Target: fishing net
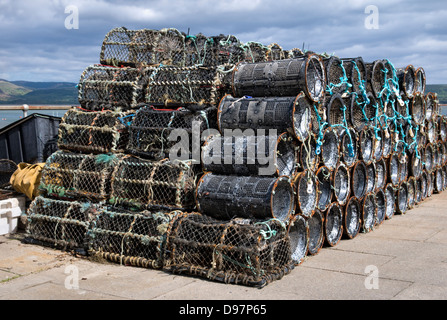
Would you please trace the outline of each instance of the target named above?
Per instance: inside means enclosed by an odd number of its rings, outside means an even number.
[[[375,193],[371,192],[366,194],[361,204],[362,206],[362,213],[361,230],[365,233],[371,232],[374,228],[376,219],[377,210],[377,206],[375,197]]]
[[[201,142],[207,129],[216,128],[216,107],[210,107],[197,111],[192,111],[182,107],[172,110],[158,109],[152,106],[144,106],[137,110],[133,119],[128,128],[129,135],[127,147],[127,152],[144,158],[159,160],[166,158],[175,159],[198,159],[200,154],[200,148]]]
[[[234,98],[227,94],[220,102],[218,108],[218,123],[221,134],[226,129],[275,129],[279,132],[283,132],[287,131],[293,134],[301,142],[307,139],[311,125],[311,108],[313,108],[313,103],[302,92],[294,97],[250,97]]]
[[[210,216],[217,219],[225,220],[229,220],[235,217],[255,219],[263,219],[274,218],[279,220],[285,222],[289,219],[295,206],[293,188],[289,177],[284,176],[280,177],[248,176],[222,175],[210,173],[205,173],[199,180],[197,184],[196,195],[197,207],[202,214]]]
[[[172,161],[168,159],[153,161],[127,155],[121,158],[117,163],[111,176],[111,189],[109,203],[113,205],[120,205],[132,208],[154,210],[187,210],[194,208],[194,197],[195,183],[199,173],[201,172],[199,165],[194,165],[190,160],[182,161]]]
[[[18,166],[17,165],[14,161],[7,159],[0,159],[0,188],[4,188],[10,184],[10,179],[13,173],[17,170]]]
[[[82,154],[61,150],[52,154],[47,160],[43,168],[39,188],[44,195],[61,199],[74,199],[85,198],[93,200],[106,200],[110,195],[110,183],[111,175],[120,157],[118,154],[101,154],[97,155],[91,154]]]
[[[49,198],[42,196],[37,196],[32,202],[27,212],[26,237],[43,244],[66,250],[76,250],[82,252],[87,251],[88,247],[88,239],[87,234],[89,230],[91,221],[93,221],[98,213],[98,205],[89,202],[69,201]]]
[[[275,219],[265,220],[250,220],[237,218],[225,221],[217,220],[211,217],[193,213],[184,214],[176,217],[170,224],[168,232],[166,248],[165,270],[174,273],[191,275],[225,283],[238,284],[256,287],[262,287],[275,280],[280,279],[294,268],[294,263],[291,257],[291,245],[285,224]]]
[[[161,64],[181,66],[185,66],[185,37],[177,30],[172,28],[159,30],[142,29],[140,30],[129,30],[123,27],[119,27],[111,30],[107,33],[103,41],[100,54],[100,63],[113,66],[127,66],[136,67],[144,65],[148,66],[150,65]]]
[[[343,233],[347,238],[351,239],[355,238],[358,234],[360,230],[361,211],[361,207],[360,200],[354,196],[349,198],[345,207],[343,218]]]
[[[101,65],[91,65],[85,69],[81,75],[78,86],[78,100],[82,108],[92,111],[111,110],[119,109],[124,110],[134,109],[140,103],[144,102],[145,96],[145,90],[149,75],[153,72],[153,68],[149,67],[141,69],[126,67],[121,68]]]
[[[294,176],[297,170],[298,157],[295,144],[292,136],[285,132],[278,136],[256,135],[234,135],[230,136],[212,135],[206,140],[202,148],[202,164],[204,171],[209,171],[220,174],[255,175],[261,175]]]
[[[308,254],[315,255],[319,252],[322,247],[324,243],[324,229],[323,231],[324,223],[324,218],[322,213],[320,210],[316,209],[312,215],[307,219],[309,232],[308,249]]]
[[[291,220],[288,229],[288,234],[290,239],[291,253],[291,258],[293,262],[297,265],[301,264],[304,260],[308,251],[309,239],[309,228],[308,221],[303,216],[299,215],[295,215]]]
[[[84,111],[78,108],[71,108],[65,113],[59,126],[58,141],[58,147],[61,149],[86,153],[121,153],[125,151],[128,140],[128,132],[127,125],[132,119],[133,111],[121,112],[115,112],[107,110],[103,111]]]
[[[358,199],[362,199],[366,193],[367,189],[367,185],[368,177],[367,170],[366,166],[363,161],[357,161],[355,165],[353,166],[351,175],[352,179],[351,185],[352,191],[353,196],[354,196]]]
[[[305,57],[299,58],[257,63],[239,63],[233,73],[232,86],[234,97],[242,97],[246,95],[254,97],[275,96],[295,96],[303,91],[309,99],[315,102],[319,101],[323,95],[326,82],[324,66],[320,57],[314,54],[310,54]]]
[[[316,207],[318,198],[318,188],[317,179],[313,172],[309,170],[305,170],[305,171],[298,173],[294,181],[295,191],[297,199],[296,206],[296,212],[304,216],[308,217],[312,215]]]
[[[324,225],[325,243],[332,247],[338,244],[343,234],[343,215],[342,208],[336,201],[330,204],[325,214]]]
[[[342,163],[339,163],[333,172],[333,192],[335,199],[341,206],[345,205],[349,197],[350,193],[350,176],[348,168]]]
[[[226,78],[230,75],[227,71],[225,65],[220,68],[196,66],[184,67],[180,67],[160,65],[154,69],[149,78],[145,94],[144,103],[161,106],[207,105],[216,105],[225,94],[228,81]]]
[[[165,249],[166,234],[169,223],[178,212],[169,212],[171,213],[142,211],[134,212],[121,208],[104,206],[96,216],[88,233],[89,245],[89,254],[94,258],[104,259],[125,265],[160,269],[163,265],[163,253]]]
[[[318,200],[316,206],[322,213],[327,209],[330,204],[332,200],[333,188],[332,190],[331,171],[327,167],[321,166],[316,173],[317,180],[318,186],[317,191],[318,189]]]

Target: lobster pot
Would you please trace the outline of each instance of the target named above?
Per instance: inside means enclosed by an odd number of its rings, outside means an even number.
[[[177,216],[171,223],[167,234],[165,270],[174,273],[191,275],[226,283],[245,285],[255,287],[262,287],[273,281],[281,278],[294,268],[294,263],[291,257],[291,245],[287,230],[284,224],[275,219],[265,220],[252,220],[236,218],[223,221],[195,213],[185,214]]]
[[[438,127],[437,125],[438,131],[438,137],[441,142],[446,142],[447,138],[447,117],[443,115],[442,116],[438,116],[437,119]]]
[[[427,172],[424,170],[423,170],[418,180],[418,189],[420,190],[421,196],[421,201],[425,200],[427,198],[428,194],[428,183]]]
[[[148,77],[152,72],[152,67],[140,69],[128,67],[124,67],[120,68],[116,67],[97,65],[91,65],[85,69],[81,75],[78,87],[78,100],[82,108],[92,111],[111,110],[119,109],[127,110],[136,108],[138,104],[144,102],[145,89]]]
[[[376,184],[376,190],[384,188],[386,184],[387,180],[387,165],[385,159],[381,159],[380,161],[376,162],[375,163]]]
[[[372,231],[374,227],[376,219],[377,211],[377,205],[375,195],[376,194],[372,192],[366,194],[362,202],[362,217],[361,228],[363,232],[367,233]]]
[[[359,199],[353,196],[349,198],[345,207],[343,218],[343,233],[347,238],[351,239],[355,238],[358,234],[360,230],[360,223],[362,214],[361,213],[361,204]]]
[[[399,87],[401,91],[401,95],[403,95],[409,98],[412,98],[415,92],[416,84],[415,74],[416,70],[413,65],[407,65],[406,67],[398,68],[396,70],[396,75],[398,79],[398,81]]]
[[[366,69],[365,63],[361,57],[355,58],[341,58],[348,79],[348,83],[352,84],[352,92],[362,91],[366,90],[366,82],[367,78]]]
[[[427,139],[428,140],[427,142],[428,144],[432,144],[436,142],[437,141],[438,131],[438,124],[433,118],[433,120],[426,122],[425,131],[426,129]]]
[[[325,68],[325,72],[327,81],[326,92],[331,95],[336,94],[343,94],[348,92],[349,86],[347,74],[341,59],[335,56],[331,56],[331,57],[323,59],[323,63]]]
[[[315,255],[319,252],[322,247],[324,243],[324,229],[323,231],[324,223],[324,218],[322,213],[320,210],[316,209],[312,215],[307,219],[308,225],[309,234],[308,247],[308,251],[307,253],[311,255]]]
[[[264,62],[268,61],[268,57],[270,50],[270,48],[258,42],[248,42],[242,44],[242,47],[245,51],[245,56],[244,61],[246,62],[253,63]]]
[[[297,96],[302,90],[308,98],[315,102],[319,101],[323,97],[326,81],[323,62],[320,57],[314,54],[310,54],[305,57],[257,63],[239,63],[233,73],[232,86],[234,97],[241,97],[246,95],[254,97],[275,96]]]
[[[436,116],[438,112],[439,104],[437,93],[429,92],[424,96],[425,98],[425,103],[426,107],[425,118],[426,121],[430,121]]]
[[[133,111],[122,112],[104,111],[84,111],[77,108],[72,108],[65,113],[59,126],[58,141],[58,147],[61,149],[86,153],[106,153],[110,152],[117,153],[121,153],[125,151],[128,140],[128,130],[126,125],[131,119],[133,115]]]
[[[291,253],[291,258],[295,265],[298,265],[302,263],[308,251],[309,239],[309,228],[308,221],[304,217],[300,215],[295,215],[291,221],[288,227],[288,234],[290,239]]]
[[[13,173],[17,170],[18,166],[17,165],[14,161],[7,159],[0,159],[0,188],[4,188],[10,184],[10,179]]]
[[[316,207],[318,199],[318,188],[317,179],[315,175],[309,170],[305,170],[297,175],[294,182],[295,188],[295,192],[297,196],[296,212],[306,217],[308,217],[312,215]]]
[[[108,199],[110,193],[110,179],[116,164],[121,155],[109,154],[101,154],[97,155],[89,154],[82,154],[61,150],[52,154],[47,160],[43,168],[39,188],[44,195],[61,199],[71,199],[86,198],[99,201]]]
[[[383,151],[384,147],[383,140],[383,131],[380,129],[374,129],[374,132],[375,136],[373,140],[373,160],[376,162],[381,160],[383,156]]]
[[[395,191],[394,186],[390,183],[389,183],[385,186],[384,190],[385,194],[386,205],[385,203],[386,210],[385,208],[385,218],[390,220],[393,216],[395,211]]]
[[[399,158],[399,153],[397,152],[393,152],[389,158],[387,163],[388,167],[387,169],[389,182],[392,183],[393,187],[398,185],[400,181],[400,177],[401,165]]]
[[[427,197],[433,196],[432,195],[434,191],[434,183],[435,179],[434,175],[434,171],[427,173]]]
[[[434,154],[433,145],[430,143],[429,143],[425,146],[424,157],[425,169],[427,172],[431,172],[434,168]]]
[[[154,105],[169,106],[181,106],[193,104],[208,105],[216,105],[224,95],[225,91],[225,78],[228,74],[217,68],[196,66],[186,67],[164,66],[158,67],[152,74],[147,85],[145,97],[145,103]]]
[[[416,200],[416,187],[415,178],[413,177],[409,177],[407,181],[408,195],[408,209],[412,209],[414,207]],[[441,177],[442,179],[442,176]]]
[[[122,264],[148,268],[161,268],[163,264],[163,258],[162,253],[164,249],[167,228],[169,224],[176,212],[169,213],[157,212],[152,213],[147,211],[133,212],[120,208],[103,206],[92,223],[92,226],[89,232],[89,254],[93,256]]]
[[[54,199],[41,196],[37,196],[31,203],[27,213],[26,236],[27,237],[39,243],[45,244],[66,250],[82,250],[87,251],[88,247],[88,239],[87,234],[89,230],[91,221],[95,219],[97,212],[98,205],[88,202],[70,201]]]
[[[423,95],[425,94],[426,82],[426,77],[424,69],[422,67],[418,67],[415,72],[415,93],[419,93]]]
[[[323,212],[327,209],[330,204],[332,200],[333,188],[332,190],[331,171],[327,167],[321,166],[316,173],[318,188],[318,200],[316,206],[316,208]]]
[[[328,245],[332,247],[338,244],[343,234],[343,216],[342,207],[336,202],[332,202],[328,208],[325,214],[324,224],[324,228],[325,240]]]
[[[349,168],[351,168],[357,162],[358,158],[358,136],[355,130],[352,127],[347,130],[343,131],[340,136],[340,143],[341,159],[344,164]]]
[[[393,150],[392,147],[392,141],[390,132],[390,128],[389,127],[387,128],[382,128],[382,142],[383,146],[382,157],[383,159],[387,159],[390,155]]]
[[[198,169],[199,165],[193,165],[191,161],[171,161],[167,159],[156,161],[141,159],[137,157],[128,156],[122,158],[115,167],[111,177],[111,192],[109,203],[113,205],[120,205],[132,208],[155,210],[186,210],[191,209],[194,205],[194,200],[195,180],[200,170]]]
[[[380,93],[385,85],[386,81],[386,73],[382,70],[385,70],[385,65],[383,60],[377,60],[366,64],[367,76],[368,74],[366,87],[368,91],[373,93],[374,97],[378,98],[380,95]]]
[[[352,195],[358,199],[362,199],[366,193],[368,186],[367,181],[368,183],[368,177],[367,168],[363,161],[357,161],[355,165],[353,166],[351,176],[352,181],[351,183]]]
[[[364,129],[360,131],[359,136],[359,159],[362,160],[365,164],[369,164],[373,161],[374,157],[375,137],[373,129],[364,127]]]
[[[314,134],[309,134],[309,137],[302,143],[298,146],[299,150],[298,158],[301,169],[305,170],[308,169],[315,171],[319,164],[320,155],[316,154],[317,146],[317,142]]]
[[[143,65],[147,66],[161,63],[171,65],[184,66],[185,62],[185,37],[177,30],[173,28],[157,30],[144,29],[136,30],[129,30],[123,27],[119,27],[111,30],[107,33],[103,41],[100,54],[100,60],[101,64],[116,66],[128,66],[137,67]]]
[[[182,107],[174,110],[160,110],[150,106],[146,106],[139,109],[129,127],[129,137],[126,149],[128,153],[149,159],[160,160],[165,158],[192,159],[194,154],[198,157],[200,153],[201,140],[207,129],[215,128],[216,107],[209,107],[197,112],[194,112]]]
[[[377,104],[376,100],[371,92],[363,92],[359,91],[357,92],[353,92],[351,99],[351,103],[349,107],[350,116],[350,120],[353,127],[356,131],[361,131],[368,123],[376,118]]]
[[[385,219],[386,215],[386,195],[383,189],[378,189],[375,194],[376,208],[377,206],[376,216],[376,220],[375,225],[377,226],[381,224],[382,224]]]
[[[197,207],[202,214],[208,215],[221,220],[229,220],[234,217],[257,219],[266,219],[275,218],[281,221],[286,222],[290,217],[294,209],[295,203],[292,184],[289,178],[285,176],[277,177],[249,176],[221,175],[210,173],[205,173],[199,180],[197,184],[196,195]]]
[[[335,169],[339,162],[340,154],[339,147],[340,143],[339,142],[339,138],[336,131],[331,127],[324,129],[323,135],[323,139],[321,147],[321,160],[322,164],[332,171]]]
[[[217,174],[258,175],[294,176],[297,170],[298,156],[292,136],[287,133],[283,133],[278,136],[254,135],[223,136],[219,135],[212,135],[206,140],[202,149],[202,166],[204,171],[210,171]]]
[[[396,209],[400,214],[404,214],[407,212],[408,208],[408,185],[406,181],[402,181],[399,185],[397,189],[396,198]]]
[[[223,135],[226,129],[239,129],[243,130],[248,129],[276,129],[279,133],[287,131],[294,135],[300,142],[304,141],[308,138],[311,127],[311,108],[313,108],[313,103],[302,92],[296,96],[292,97],[252,97],[234,98],[229,95],[225,95],[218,105],[218,128]]]
[[[338,131],[340,132],[345,129],[345,128],[350,122],[349,116],[349,112],[346,108],[344,100],[340,94],[336,93],[331,96],[326,96],[324,100],[325,101],[324,106],[326,110],[328,124]]]
[[[340,163],[333,172],[333,176],[332,180],[334,199],[341,205],[345,205],[349,197],[350,193],[350,177],[349,170],[344,164]]]
[[[269,50],[267,55],[267,59],[268,61],[277,60],[282,60],[286,58],[287,52],[283,50],[283,49],[279,44],[275,43],[271,43],[268,47]]]
[[[419,93],[416,93],[410,101],[409,106],[410,113],[412,117],[411,119],[413,120],[416,125],[420,125],[423,124],[426,116],[426,102],[423,94]]]
[[[372,163],[366,165],[367,178],[367,182],[366,193],[374,192],[376,190],[377,180],[376,167],[374,162],[370,162]]]

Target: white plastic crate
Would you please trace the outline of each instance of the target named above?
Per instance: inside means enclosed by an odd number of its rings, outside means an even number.
[[[8,199],[0,200],[0,235],[3,235],[17,232],[18,222],[19,217],[20,219],[21,214],[25,212],[25,196],[19,196],[11,198]]]

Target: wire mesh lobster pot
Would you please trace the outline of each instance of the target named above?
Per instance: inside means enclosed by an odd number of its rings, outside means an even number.
[[[437,141],[438,131],[438,124],[434,119],[426,123],[425,130],[426,130],[427,138],[427,143],[432,144],[436,142]]]
[[[307,255],[309,242],[309,228],[308,221],[303,216],[299,215],[295,215],[291,220],[288,229],[288,234],[290,239],[291,253],[291,258],[295,265],[301,264],[304,260],[305,256]]]
[[[284,176],[278,177],[249,176],[219,175],[208,172],[203,175],[199,180],[197,184],[196,195],[197,208],[203,214],[222,220],[229,220],[234,217],[257,219],[265,219],[274,218],[284,222],[290,218],[295,207],[295,203],[292,184],[289,177]]]
[[[125,265],[159,269],[163,266],[163,254],[165,247],[166,233],[169,223],[178,212],[152,212],[146,211],[134,212],[121,208],[104,206],[92,222],[92,226],[88,232],[89,246],[89,254],[95,257],[104,259]]]
[[[315,255],[319,252],[322,247],[324,243],[324,218],[322,213],[320,210],[316,209],[312,215],[307,219],[309,232],[308,249],[307,253],[311,255]]]
[[[258,175],[294,176],[297,170],[298,156],[292,136],[285,132],[278,136],[256,135],[234,135],[230,136],[212,135],[207,138],[202,148],[202,166],[204,171],[210,171],[217,174]]]
[[[386,195],[383,189],[379,189],[375,192],[376,212],[376,217],[375,226],[381,225],[385,219],[386,215],[387,204],[386,199]]]
[[[341,205],[345,205],[348,200],[350,193],[350,175],[349,170],[343,163],[339,163],[333,172],[332,183],[333,192],[334,196],[334,200]]]
[[[385,208],[386,206],[385,215],[385,219],[390,219],[394,216],[395,210],[395,202],[396,204],[395,197],[395,192],[393,184],[389,183],[384,188],[386,203]]]
[[[302,170],[310,169],[316,171],[319,164],[320,155],[318,155],[316,151],[317,149],[317,140],[314,134],[311,133],[307,139],[298,146],[299,150],[298,158],[300,166]]]
[[[361,230],[365,233],[371,232],[373,229],[375,225],[376,218],[377,212],[377,205],[375,195],[375,193],[371,192],[365,195],[361,204],[362,206],[362,211]]]
[[[59,126],[58,141],[58,145],[59,149],[89,153],[106,153],[110,152],[117,153],[121,153],[125,151],[128,140],[128,135],[127,124],[131,119],[134,111],[120,112],[115,112],[107,110],[103,111],[84,111],[78,108],[72,108],[65,113]]]
[[[363,93],[365,92],[353,92],[351,98],[350,111],[350,120],[353,127],[356,131],[360,131],[374,119],[376,116],[377,103],[376,100],[371,92]]]
[[[407,212],[408,208],[408,185],[406,181],[402,181],[399,185],[397,189],[396,196],[396,208],[397,212],[401,214],[405,214]]]
[[[225,79],[228,75],[225,71],[218,68],[197,66],[184,67],[166,66],[155,67],[150,77],[145,92],[145,103],[158,106],[174,106],[197,105],[216,105],[226,92],[226,83],[229,81]]]
[[[398,68],[396,70],[396,75],[398,79],[399,88],[400,88],[402,96],[403,95],[404,95],[409,98],[413,97],[415,90],[416,86],[415,81],[416,83],[415,74],[416,70],[413,65],[407,65],[406,67]]]
[[[424,155],[424,165],[425,169],[427,172],[431,172],[432,171],[434,167],[433,154],[434,153],[433,149],[433,145],[430,143],[429,143],[425,146]]]
[[[367,194],[375,191],[376,190],[377,180],[376,167],[374,162],[372,162],[366,165],[367,178],[367,182],[366,191]]]
[[[319,101],[323,96],[326,83],[324,68],[321,58],[313,53],[305,57],[299,58],[257,63],[239,63],[233,73],[232,88],[234,97],[241,97],[246,95],[255,97],[274,96],[295,96],[301,92],[304,92],[308,98],[315,102]]]
[[[217,36],[208,37],[207,42],[204,48],[204,58],[203,65],[208,66],[218,66],[228,64],[233,65],[245,60],[247,56],[242,44],[238,38],[233,35],[225,35],[221,34]]]
[[[202,110],[195,112],[182,107],[171,110],[163,110],[157,109],[152,106],[144,106],[137,110],[135,116],[128,129],[129,133],[128,143],[126,147],[126,151],[131,154],[145,158],[159,160],[166,158],[191,159],[200,154],[200,148],[201,140],[206,130],[212,128],[216,128],[216,107],[208,107]]]
[[[438,136],[440,141],[445,142],[447,141],[447,117],[443,115],[441,116],[437,116],[437,120]]]
[[[340,138],[340,142],[341,160],[349,169],[355,164],[358,159],[358,136],[355,130],[351,127],[341,133]]]
[[[361,212],[361,204],[359,199],[352,195],[348,200],[344,210],[343,219],[343,233],[347,238],[351,239],[355,238],[358,234],[360,230]]]
[[[331,95],[338,94],[343,94],[347,92],[350,87],[348,81],[347,74],[341,59],[335,56],[332,56],[328,58],[323,58],[323,63],[325,68],[325,72],[327,81],[326,91]]]
[[[257,42],[249,41],[251,42],[243,43],[241,45],[245,52],[245,57],[244,61],[246,62],[255,63],[260,62],[264,62],[268,61],[268,56],[270,49],[269,47]]]
[[[267,59],[268,61],[277,60],[281,60],[286,58],[287,52],[283,50],[283,49],[279,44],[275,43],[271,43],[268,47],[269,50],[267,55]]]
[[[393,152],[389,158],[387,163],[388,167],[387,169],[389,182],[392,183],[393,186],[397,186],[399,184],[400,180],[400,171],[401,171],[400,167],[401,165],[399,159],[399,153],[397,152]]]
[[[321,166],[316,173],[317,182],[318,186],[317,191],[318,189],[318,198],[316,208],[323,212],[326,210],[331,203],[333,194],[331,175],[331,171],[325,166]]]
[[[351,90],[354,92],[362,91],[366,90],[366,83],[367,79],[366,68],[364,61],[360,56],[356,58],[343,58],[341,59],[347,75],[348,81],[352,86]]]
[[[325,213],[324,225],[325,243],[332,247],[338,244],[343,234],[343,216],[342,207],[336,202],[332,202],[329,206]]]
[[[225,129],[275,129],[281,132],[287,131],[291,133],[300,141],[305,141],[308,137],[311,126],[311,108],[313,108],[312,102],[302,93],[300,93],[296,96],[292,97],[252,97],[234,98],[229,95],[225,95],[220,102],[218,106],[218,123],[219,129],[223,134]]]
[[[418,67],[415,72],[415,93],[419,93],[423,95],[424,95],[426,86],[426,75],[424,70],[422,67]]]
[[[131,208],[154,210],[188,210],[194,208],[194,200],[195,182],[198,175],[201,171],[198,165],[194,165],[191,160],[181,161],[173,161],[166,159],[155,161],[147,160],[131,156],[124,156],[116,165],[111,176],[111,189],[109,203],[113,205],[119,205]]]
[[[386,81],[386,75],[384,71],[385,67],[383,60],[376,60],[372,62],[365,64],[367,72],[367,85],[366,83],[367,90],[373,93],[374,97],[379,98],[380,93],[384,86]]]
[[[374,155],[374,144],[376,139],[375,138],[373,129],[366,127],[360,131],[359,136],[359,160],[362,160],[365,164],[369,164],[373,161]]]
[[[425,119],[426,115],[426,102],[423,94],[419,93],[415,93],[411,100],[410,99],[409,107],[410,115],[413,117],[411,118],[415,123],[417,125],[419,125],[423,123]]]
[[[326,166],[329,170],[333,171],[337,166],[339,162],[340,158],[339,144],[339,138],[337,132],[331,127],[329,127],[324,130],[323,135],[323,140],[321,146],[321,161],[322,165]]]
[[[47,160],[43,168],[39,188],[44,195],[61,199],[71,199],[86,198],[99,201],[107,199],[110,195],[110,179],[115,166],[119,160],[120,155],[112,154],[101,154],[97,155],[91,154],[83,154],[61,150],[52,154]]]
[[[10,184],[10,179],[13,173],[17,170],[18,166],[17,165],[14,161],[7,159],[0,159],[0,188],[4,188]]]
[[[418,180],[418,189],[420,190],[421,196],[421,201],[425,200],[427,198],[428,194],[428,189],[427,174],[426,170],[423,170]]]
[[[345,105],[344,99],[342,98],[341,94],[337,93],[330,96],[325,96],[324,101],[324,106],[327,116],[327,121],[330,126],[334,127],[334,129],[340,132],[345,129],[346,126],[350,123],[349,114]]]
[[[94,220],[97,214],[98,205],[89,202],[69,201],[49,198],[39,195],[31,203],[27,212],[26,237],[42,244],[56,247],[65,250],[79,250],[80,252],[87,251],[88,247],[88,238],[87,234],[89,230],[91,221]]]
[[[310,217],[313,213],[316,207],[318,199],[318,188],[317,179],[313,172],[309,170],[305,170],[305,171],[298,173],[294,180],[295,192],[297,196],[296,208],[296,212],[306,217]]]
[[[416,186],[415,177],[409,177],[407,181],[408,197],[408,210],[412,209],[415,205],[416,201]]]
[[[82,108],[92,111],[111,110],[119,109],[124,110],[134,109],[140,103],[144,102],[145,96],[145,88],[147,84],[148,78],[152,71],[151,67],[140,69],[128,67],[121,68],[108,66],[96,65],[91,65],[86,68],[81,75],[78,86],[78,100]]]
[[[431,197],[433,195],[434,189],[434,183],[435,179],[434,175],[434,171],[427,173],[427,197]]]
[[[387,164],[384,158],[380,160],[381,161],[375,162],[376,183],[376,190],[384,188],[386,184],[387,180]]]
[[[382,157],[383,159],[387,159],[390,155],[393,150],[392,146],[392,144],[393,146],[389,127],[385,128],[382,128],[382,142],[383,146]]]
[[[148,65],[162,64],[184,66],[185,62],[185,36],[177,30],[172,28],[157,30],[146,29],[134,30],[129,30],[123,27],[119,27],[111,30],[107,33],[102,43],[100,55],[100,63],[113,66],[125,66],[138,67],[142,65]]]
[[[285,225],[276,219],[264,220],[250,220],[237,218],[224,221],[214,219],[211,217],[192,213],[177,216],[171,223],[169,227],[166,247],[167,251],[164,270],[174,273],[192,275],[220,282],[258,287],[262,287],[275,280],[280,279],[294,268],[294,263],[291,258],[291,244]]]
[[[425,118],[426,121],[431,121],[436,114],[437,114],[439,106],[439,103],[437,93],[429,92],[424,96],[425,98],[425,103],[426,107]]]
[[[373,129],[375,135],[373,141],[373,148],[372,153],[373,157],[373,161],[376,162],[381,160],[383,156],[383,151],[384,147],[383,140],[383,132],[381,129],[377,128],[378,129]]]
[[[351,183],[352,195],[358,199],[362,199],[366,193],[367,189],[367,187],[368,175],[366,166],[363,161],[357,161],[355,165],[352,168],[351,179],[352,179]]]

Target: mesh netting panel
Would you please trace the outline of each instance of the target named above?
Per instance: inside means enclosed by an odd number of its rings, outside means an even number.
[[[201,213],[219,219],[228,220],[234,217],[263,219],[268,218],[275,218],[281,221],[287,221],[290,217],[295,205],[293,190],[291,183],[288,177],[283,176],[278,178],[274,177],[250,176],[220,175],[211,173],[207,173],[199,179],[196,192],[197,206]]]
[[[185,37],[178,30],[174,29],[150,30],[151,29],[131,30],[121,27],[110,30],[103,41],[100,56],[100,63],[115,66],[134,66],[160,64],[184,66],[185,62]]]
[[[199,169],[199,165],[194,165],[189,161],[172,161],[165,159],[158,161],[152,161],[138,158],[138,157],[127,156],[122,158],[116,166],[111,177],[111,193],[109,203],[116,205],[123,205],[131,207],[150,209],[177,210],[184,210],[191,209],[194,205],[194,197],[195,183]]]
[[[102,258],[122,264],[150,268],[161,268],[163,264],[163,254],[166,237],[167,228],[175,213],[166,213],[160,212],[152,213],[147,211],[133,212],[124,209],[111,207],[103,207],[92,223],[91,231],[89,229],[89,253],[94,256]]]
[[[124,152],[128,139],[128,131],[125,123],[130,122],[133,111],[123,112],[102,111],[96,112],[83,111],[78,108],[72,108],[65,113],[59,126],[58,143],[59,149],[62,149],[87,153],[105,153],[112,152],[117,153]]]
[[[367,184],[368,178],[366,166],[363,161],[357,161],[355,165],[352,168],[351,178],[352,180],[351,185],[353,196],[354,196],[359,199],[362,199],[366,193],[367,188]]]
[[[226,80],[225,79],[229,74],[218,68],[210,67],[198,67],[200,66],[184,67],[158,66],[153,72],[150,77],[146,90],[145,101],[147,104],[160,105],[174,105],[181,106],[191,104],[217,104],[225,94]]]
[[[386,215],[386,195],[383,189],[378,189],[375,194],[376,208],[376,220],[375,224],[376,226],[382,224],[382,223],[385,219]]]
[[[275,136],[257,135],[233,135],[229,136],[213,135],[207,139],[202,148],[202,164],[204,171],[209,171],[219,174],[258,175],[294,176],[297,169],[298,156],[292,136],[286,133],[282,133],[279,137]]]
[[[390,219],[393,217],[395,210],[395,193],[394,186],[390,183],[388,183],[384,189],[386,202],[386,209],[385,213],[386,219]]]
[[[295,185],[295,192],[297,197],[296,208],[297,212],[306,217],[311,216],[315,209],[317,204],[318,196],[318,188],[317,179],[315,175],[309,170],[305,170],[305,171],[298,173],[294,181]]]
[[[145,88],[149,74],[152,72],[152,68],[139,69],[127,67],[120,68],[107,66],[95,65],[91,65],[85,69],[81,76],[78,86],[78,99],[81,106],[86,109],[94,111],[99,111],[105,109],[111,110],[116,109],[133,109],[140,103],[144,102],[145,92]]]
[[[308,250],[308,254],[315,255],[319,252],[322,247],[324,243],[324,229],[323,231],[324,223],[324,219],[323,215],[321,211],[317,209],[307,220],[308,222],[309,233]]]
[[[176,273],[182,273],[201,277],[216,281],[260,287],[280,278],[291,271],[294,263],[291,259],[291,252],[290,239],[284,225],[276,220],[260,221],[237,219],[222,221],[216,220],[210,217],[192,213],[180,216],[171,223],[167,239],[167,255],[165,270]]]
[[[7,159],[0,159],[0,188],[6,187],[6,186],[10,184],[10,179],[12,175],[17,169],[17,165],[14,161]]]
[[[335,169],[339,162],[340,155],[339,148],[339,138],[335,130],[331,126],[330,128],[325,129],[323,135],[323,139],[321,147],[321,160],[323,164],[331,171]]]
[[[329,169],[325,166],[321,166],[316,173],[317,180],[318,186],[318,199],[316,207],[323,212],[327,209],[331,202],[333,190],[332,189],[331,173]]]
[[[200,154],[200,140],[205,130],[212,128],[216,128],[216,107],[209,107],[200,111],[194,112],[184,108],[180,108],[173,110],[162,110],[156,109],[151,106],[146,106],[141,108],[136,112],[133,120],[129,127],[129,137],[127,147],[127,152],[141,157],[160,160],[164,158],[184,158],[191,159],[193,153]],[[197,144],[193,143],[193,137],[197,137]]]
[[[345,205],[349,197],[350,193],[350,176],[348,168],[342,163],[339,163],[333,172],[333,181],[332,181],[335,200],[341,205]]]
[[[311,113],[312,103],[302,92],[298,96],[292,97],[258,97],[250,98],[246,97],[240,98],[234,98],[227,94],[220,102],[218,108],[218,122],[219,128],[222,133],[226,129],[275,129],[281,132],[288,131],[294,134],[299,141],[304,141],[308,136],[311,124]]]
[[[361,207],[359,199],[353,196],[354,197],[350,197],[345,207],[343,218],[343,234],[350,239],[355,238],[358,234],[360,230],[361,211]]]
[[[273,96],[295,96],[302,91],[313,101],[318,101],[323,95],[326,82],[323,63],[317,55],[309,55],[306,57],[291,59],[287,59],[261,63],[242,63],[238,65],[233,74],[232,87],[233,85],[233,96],[240,97],[247,95],[256,97]]]
[[[375,193],[370,192],[366,194],[362,202],[362,218],[361,227],[362,231],[366,233],[372,231],[375,225],[377,210],[377,206],[375,197]]]
[[[28,221],[26,227],[26,231],[27,237],[49,245],[64,249],[80,249],[87,250],[88,246],[88,242],[87,233],[90,227],[90,223],[95,217],[97,213],[97,205],[87,202],[69,201],[47,198],[38,195],[32,202],[27,213]]]
[[[67,198],[72,199],[83,198],[83,197],[95,200],[105,200],[110,194],[110,180],[112,172],[119,158],[119,155],[111,154],[101,154],[97,155],[89,154],[81,154],[61,150],[52,154],[47,160],[42,170],[42,174],[39,187],[42,192],[49,196],[63,199]]]
[[[288,234],[290,239],[291,253],[291,258],[295,265],[298,265],[302,263],[308,251],[309,239],[309,229],[308,220],[300,215],[295,215],[291,221],[288,227]]]
[[[337,245],[341,238],[343,234],[343,214],[341,206],[337,203],[333,201],[329,207],[326,212],[324,223],[325,238],[326,242],[329,246],[333,246]]]

